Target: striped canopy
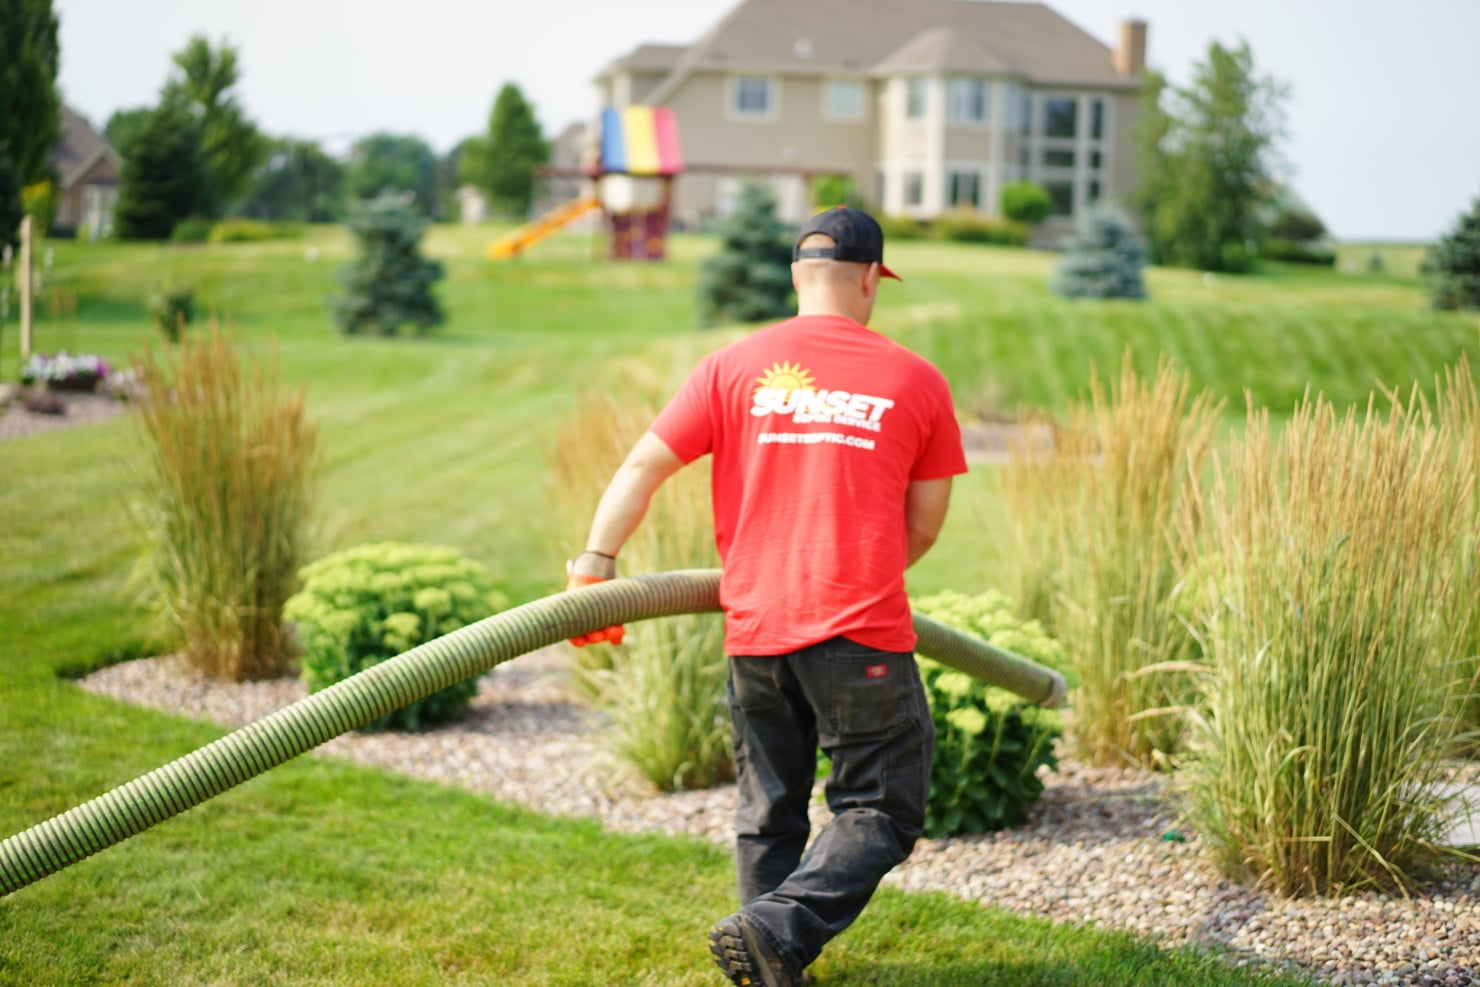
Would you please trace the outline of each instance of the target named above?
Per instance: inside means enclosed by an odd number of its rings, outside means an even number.
[[[608,108],[602,110],[599,172],[605,174],[612,173],[645,176],[668,176],[682,172],[683,166],[676,121],[669,107],[629,106],[618,109]]]

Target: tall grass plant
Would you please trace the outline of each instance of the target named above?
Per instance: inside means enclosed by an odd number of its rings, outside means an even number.
[[[1267,412],[1250,410],[1246,432],[1216,464],[1202,531],[1183,528],[1186,545],[1203,551],[1198,627],[1207,661],[1191,735],[1194,757],[1184,774],[1191,822],[1206,839],[1223,871],[1287,895],[1351,892],[1369,886],[1402,887],[1436,858],[1455,795],[1444,784],[1469,684],[1464,654],[1474,614],[1475,449],[1459,440],[1451,411],[1435,419],[1420,398],[1343,414],[1318,396],[1304,404],[1282,432],[1272,428]]]
[[[1193,397],[1188,374],[1163,360],[1153,380],[1138,376],[1127,354],[1118,379],[1107,388],[1098,378],[1092,381],[1089,401],[1071,404],[1064,425],[1055,432],[1052,452],[1020,446],[1004,483],[1019,531],[1019,554],[1032,568],[1019,581],[1030,599],[1047,600],[1049,623],[1082,680],[1074,698],[1073,742],[1083,756],[1098,763],[1154,763],[1180,747],[1180,724],[1170,712],[1187,699],[1183,676],[1159,670],[1191,656],[1195,645],[1173,613],[1173,595],[1187,564],[1172,535],[1183,512],[1196,501],[1195,489],[1210,449],[1219,409],[1206,394]]]
[[[218,325],[205,338],[189,338],[161,355],[149,350],[138,363],[143,396],[137,413],[147,467],[139,506],[153,543],[143,566],[148,597],[169,639],[179,642],[189,664],[210,676],[238,681],[271,677],[284,671],[291,657],[291,642],[281,619],[284,604],[295,588],[312,507],[316,432],[307,415],[302,390],[289,391],[279,385],[275,357],[266,365],[245,360]]]
[[[615,751],[660,791],[701,788],[733,779],[733,761],[724,691],[728,668],[720,615],[702,614],[642,622],[628,629],[622,646],[592,646],[579,650],[575,671],[580,690],[610,718]],[[649,425],[657,409],[655,399],[588,396],[558,432],[553,454],[554,499],[572,537],[583,537],[598,499],[626,452]],[[647,516],[621,553],[622,574],[718,566],[708,496],[707,459],[672,476],[656,494]]]

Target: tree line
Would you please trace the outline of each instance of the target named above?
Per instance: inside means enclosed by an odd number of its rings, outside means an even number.
[[[168,239],[182,223],[239,216],[271,221],[338,222],[346,217],[349,204],[393,191],[407,195],[421,218],[438,219],[456,216],[456,192],[463,184],[478,187],[495,215],[524,216],[535,196],[535,169],[549,161],[550,150],[533,106],[515,83],[504,84],[498,91],[485,129],[441,155],[419,136],[381,132],[357,140],[344,160],[316,141],[267,134],[248,116],[239,97],[240,53],[235,46],[196,35],[174,54],[156,103],[113,112],[101,131],[124,161],[114,222],[118,236],[129,239]],[[54,189],[59,178],[51,158],[61,138],[61,98],[57,85],[60,54],[57,17],[49,0],[0,0],[0,245],[13,242],[21,217],[28,210],[27,189]]]

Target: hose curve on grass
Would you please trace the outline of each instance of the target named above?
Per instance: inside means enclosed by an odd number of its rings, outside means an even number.
[[[595,629],[659,617],[719,610],[719,569],[675,571],[618,579],[546,597],[495,615],[410,650],[307,697],[172,762],[0,842],[0,898],[147,829],[323,743],[433,693],[521,655]],[[1065,681],[1058,673],[916,614],[917,652],[1044,705],[1056,705],[1065,698]]]

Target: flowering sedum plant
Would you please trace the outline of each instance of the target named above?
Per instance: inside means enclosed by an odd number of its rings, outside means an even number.
[[[494,589],[491,575],[484,566],[446,547],[388,542],[358,546],[321,559],[302,569],[303,588],[285,603],[285,612],[303,649],[301,677],[313,693],[372,666],[500,611],[508,605],[508,599]],[[476,677],[452,685],[367,725],[366,729],[415,729],[424,725],[449,722],[460,717],[477,689]]]
[[[34,353],[22,369],[21,376],[22,383],[27,385],[42,384],[55,389],[73,389],[90,390],[106,379],[112,368],[101,358],[91,354],[72,355],[62,351],[54,356]]]
[[[932,838],[993,831],[1021,824],[1044,789],[1038,770],[1058,767],[1053,744],[1062,732],[1062,721],[1057,712],[1032,705],[1019,697],[921,656],[919,666],[937,733],[924,831]],[[991,591],[973,596],[949,591],[911,601],[914,610],[959,630],[991,641],[995,646],[1064,672],[1068,664],[1058,643],[1037,622],[1018,619],[1007,596]]]

